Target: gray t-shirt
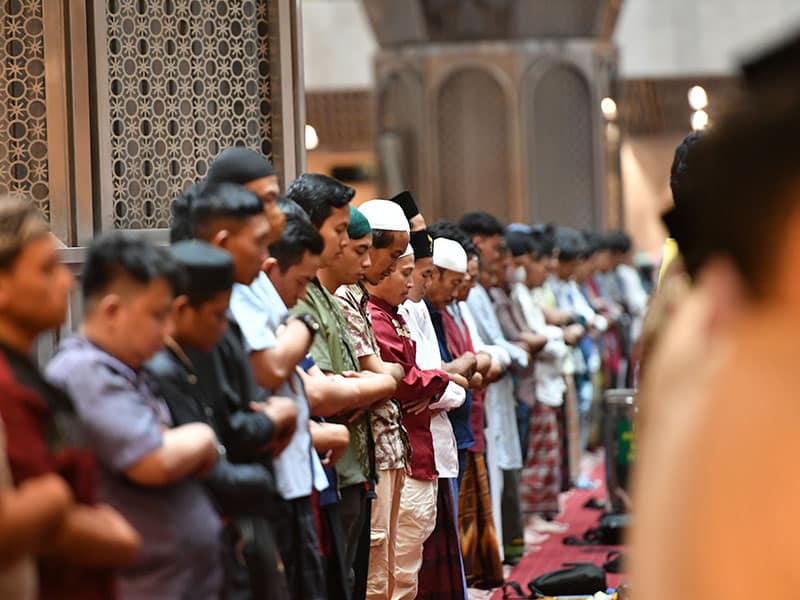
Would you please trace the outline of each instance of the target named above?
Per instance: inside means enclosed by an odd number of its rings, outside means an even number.
[[[298,411],[296,431],[287,447],[273,462],[278,489],[284,499],[289,500],[310,496],[313,485],[319,492],[328,487],[327,479],[316,452],[312,450],[309,428],[310,411],[302,381],[297,374],[292,374],[292,379],[296,393],[287,382],[276,390],[266,391],[296,400]],[[231,295],[230,310],[242,331],[248,351],[258,351],[275,347],[277,341],[275,332],[288,316],[288,311],[283,301],[266,274],[262,272],[250,286],[235,284]]]
[[[73,400],[90,446],[100,464],[99,497],[122,513],[142,537],[143,546],[136,563],[120,570],[119,595],[121,600],[183,599],[218,600],[222,586],[220,520],[200,481],[188,479],[164,487],[143,487],[126,478],[125,471],[162,445],[162,428],[172,426],[168,409],[164,401],[156,395],[144,373],[136,372],[83,337],[77,335],[66,339],[46,370],[47,379],[69,393]]]

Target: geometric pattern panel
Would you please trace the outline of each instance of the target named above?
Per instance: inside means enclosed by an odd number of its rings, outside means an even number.
[[[247,146],[271,158],[272,146],[267,0],[109,0],[105,3],[108,66],[107,83],[110,121],[107,125],[111,151],[112,208],[115,228],[144,229],[169,227],[171,201],[190,183],[204,176],[212,159],[225,147],[236,145]]]
[[[593,160],[592,109],[589,89],[586,80],[576,69],[562,64],[551,67],[534,85],[532,105],[528,107],[526,139],[529,146],[527,171],[530,179],[530,215],[535,222],[551,223],[591,230],[597,226]],[[533,85],[529,78],[527,85]]]
[[[451,74],[441,86],[437,100],[438,159],[442,217],[453,219],[468,211],[485,210],[493,213],[502,220],[507,220],[509,215],[510,193],[508,112],[509,105],[497,80],[487,72],[476,67],[468,67]]]
[[[307,120],[317,131],[320,149],[330,151],[368,150],[374,147],[374,116],[373,95],[370,90],[339,90],[307,92],[305,96]]]
[[[33,199],[46,219],[50,220],[45,84],[44,30],[42,14],[42,0],[10,0],[0,2],[0,196],[8,194]]]

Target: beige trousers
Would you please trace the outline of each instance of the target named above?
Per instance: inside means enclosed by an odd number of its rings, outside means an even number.
[[[372,500],[370,534],[371,539],[367,588],[367,600],[386,600],[392,597],[395,586],[395,553],[401,495],[405,479],[405,468],[389,470],[379,470],[376,491],[377,498]]]
[[[418,585],[418,576],[422,563],[423,545],[435,528],[437,507],[438,480],[422,481],[407,477],[401,495],[395,556],[395,586],[393,600],[412,600],[417,597]]]

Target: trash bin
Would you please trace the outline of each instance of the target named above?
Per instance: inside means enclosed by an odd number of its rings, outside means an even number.
[[[617,513],[626,512],[626,501],[629,490],[628,485],[629,471],[635,460],[636,448],[634,427],[636,408],[636,389],[612,389],[605,392],[603,404],[603,435],[605,451],[605,465],[608,512]]]

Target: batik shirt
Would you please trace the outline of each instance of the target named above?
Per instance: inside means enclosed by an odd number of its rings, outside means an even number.
[[[405,432],[402,426],[400,409],[395,399],[388,399],[384,403],[370,410],[370,421],[375,447],[376,468],[380,470],[402,469],[407,465],[406,456],[409,449]],[[380,350],[376,341],[371,318],[367,306],[370,296],[361,284],[339,286],[335,294],[347,324],[347,330],[353,343],[357,358],[372,355],[380,356]]]

